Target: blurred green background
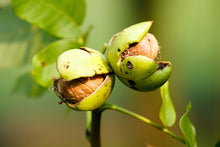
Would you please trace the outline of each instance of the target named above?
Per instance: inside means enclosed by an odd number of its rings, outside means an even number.
[[[220,90],[219,86],[220,82],[220,71],[218,58],[220,58],[220,0],[187,0],[183,1],[177,0],[113,0],[109,1],[97,0],[87,0],[87,8],[86,17],[82,27],[85,31],[90,25],[94,25],[88,39],[87,46],[98,50],[102,49],[104,43],[108,42],[112,35],[131,25],[142,21],[153,20],[154,22],[150,32],[154,34],[160,43],[162,59],[171,61],[173,65],[173,72],[170,78],[170,92],[177,114],[177,121],[171,130],[181,136],[178,124],[179,119],[185,111],[185,107],[191,100],[192,106],[190,114],[191,119],[196,128],[198,147],[205,147],[214,146],[220,138],[220,119],[219,115],[220,109]],[[55,95],[53,91],[49,90],[44,94],[37,98],[31,98],[22,92],[16,93],[12,92],[18,77],[27,69],[19,66],[13,66],[9,67],[0,67],[0,146],[7,147],[36,147],[40,146],[45,147],[51,146],[56,147],[64,146],[85,147],[90,147],[85,137],[85,112],[81,112],[71,111],[68,115],[66,105],[58,105],[59,100]],[[107,111],[103,113],[101,130],[102,147],[144,147],[150,145],[160,147],[182,147],[185,146],[160,131],[128,116],[112,111]],[[159,113],[161,102],[160,94],[159,90],[147,93],[137,92],[122,85],[117,79],[115,87],[108,101],[126,108],[145,116],[160,124]],[[1,59],[5,55],[3,49],[6,43],[4,36],[0,33],[0,47]],[[19,58],[16,53],[23,50],[21,46],[16,46],[16,38],[12,45],[14,52],[13,58]],[[4,21],[9,21],[6,13],[12,13],[8,10],[5,14],[1,14],[0,25],[1,32],[5,26],[3,26]],[[8,0],[1,0],[0,5],[2,7],[8,4]]]

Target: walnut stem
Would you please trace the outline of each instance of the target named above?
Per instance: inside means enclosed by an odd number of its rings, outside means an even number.
[[[184,144],[186,144],[186,140],[178,136],[166,128],[167,127],[161,126],[153,122],[147,118],[133,112],[115,105],[108,103],[106,103],[101,106],[101,107],[97,109],[92,111],[91,131],[91,136],[90,144],[91,142],[91,147],[101,147],[100,138],[100,132],[101,118],[101,114],[103,111],[108,109],[113,110],[129,115],[146,123],[156,128],[169,135],[180,142]],[[87,129],[89,128],[87,125]]]
[[[184,144],[186,144],[186,143],[185,139],[182,138],[178,136],[169,130],[165,127],[157,124],[154,122],[153,122],[149,119],[138,114],[123,108],[119,107],[119,106],[108,103],[106,103],[103,105],[99,108],[98,108],[100,112],[101,112],[108,109],[117,111],[128,115],[140,120],[145,123],[150,125],[160,130],[169,135],[180,142]]]
[[[91,137],[90,144],[91,142],[91,147],[101,147],[100,136],[100,131],[101,115],[102,111],[100,111],[97,109],[95,110],[93,110],[92,113],[91,129]]]

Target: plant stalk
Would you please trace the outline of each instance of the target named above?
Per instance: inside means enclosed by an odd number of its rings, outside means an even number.
[[[153,122],[147,118],[144,117],[138,114],[128,110],[115,105],[109,103],[105,103],[102,107],[99,108],[100,113],[101,112],[107,109],[115,110],[116,111],[129,115],[146,123],[147,124],[148,124],[160,130],[177,140],[184,144],[186,144],[185,140],[182,138],[178,136],[163,126],[157,124]]]
[[[108,103],[105,103],[104,105],[97,109],[92,111],[93,112],[88,112],[87,116],[87,120],[89,123],[88,122],[87,125],[87,131],[89,130],[89,140],[91,144],[91,147],[101,147],[100,134],[101,116],[102,112],[105,110],[109,109],[113,110],[126,114],[142,121],[162,131],[180,142],[184,144],[186,144],[185,140],[172,132],[165,127],[157,124],[154,122],[153,122],[147,118],[142,116],[138,114],[123,108],[119,107],[119,106]],[[90,123],[91,122],[91,125]],[[88,139],[88,136],[87,137]]]
[[[86,132],[86,137],[89,143],[91,140],[91,127],[92,115],[92,111],[87,111],[86,114],[86,130],[85,134]]]
[[[91,134],[90,139],[91,147],[101,147],[100,136],[100,129],[101,119],[101,115],[102,111],[100,111],[97,109],[98,110],[93,110],[92,113],[91,130]]]

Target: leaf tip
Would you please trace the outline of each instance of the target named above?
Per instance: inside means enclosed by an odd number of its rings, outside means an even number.
[[[192,106],[190,101],[186,107],[186,111],[189,112]]]

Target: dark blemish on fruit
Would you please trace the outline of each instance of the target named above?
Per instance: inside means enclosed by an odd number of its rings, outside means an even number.
[[[132,63],[129,61],[128,61],[126,65],[128,67],[126,68],[132,69],[133,67]]]
[[[84,47],[80,47],[81,50],[88,52],[88,50]]]
[[[168,64],[170,63],[166,63],[160,62],[158,64],[159,66],[157,70],[161,70],[166,67],[171,65]]]
[[[120,52],[122,50],[118,49],[117,51]]]
[[[67,70],[69,67],[69,65],[67,65],[66,68]]]
[[[128,74],[128,72],[125,72],[125,74]]]
[[[120,68],[120,72],[122,72],[122,68]]]
[[[133,86],[136,84],[135,81],[131,80],[128,80],[128,83]]]
[[[101,68],[98,69],[101,71]]]

